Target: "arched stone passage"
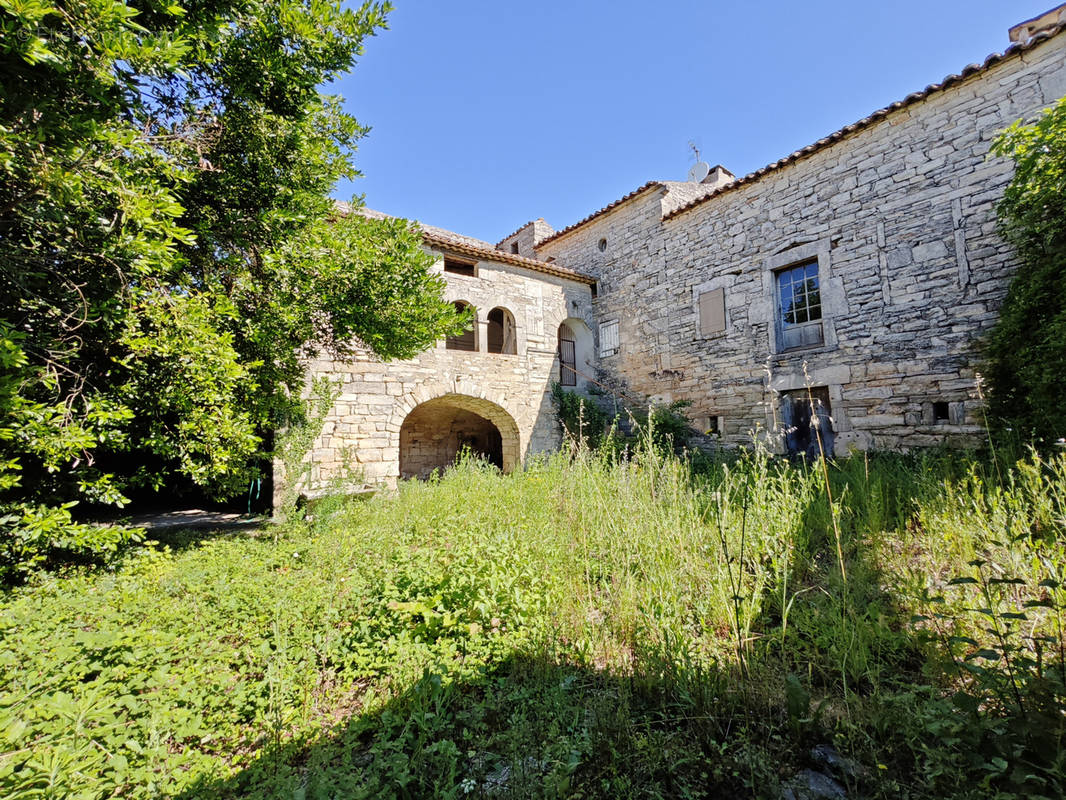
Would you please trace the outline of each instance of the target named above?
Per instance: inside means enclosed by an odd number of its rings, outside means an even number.
[[[443,469],[453,464],[460,451],[466,447],[508,473],[515,468],[519,460],[519,433],[515,421],[506,411],[490,401],[461,394],[448,394],[420,404],[409,412],[400,428],[399,474],[401,478],[425,478],[435,469]]]

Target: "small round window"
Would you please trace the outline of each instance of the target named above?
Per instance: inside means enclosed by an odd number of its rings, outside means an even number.
[[[601,238],[598,243],[598,248],[600,252],[604,252],[607,247],[607,242],[606,238]]]

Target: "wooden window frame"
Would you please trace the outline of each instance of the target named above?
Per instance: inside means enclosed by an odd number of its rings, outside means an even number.
[[[777,330],[778,352],[787,352],[824,346],[826,340],[824,327],[823,300],[819,262],[817,258],[804,260],[775,270],[773,274],[774,296],[774,314]],[[788,321],[788,315],[804,317],[801,321]]]

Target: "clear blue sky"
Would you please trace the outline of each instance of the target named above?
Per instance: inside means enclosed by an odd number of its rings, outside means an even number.
[[[1007,28],[1051,8],[1056,0],[928,0],[768,2],[584,0],[519,3],[502,0],[396,0],[388,29],[366,42],[366,52],[352,72],[332,87],[345,97],[347,109],[372,129],[355,158],[365,177],[337,188],[337,198],[365,193],[367,206],[495,242],[536,216],[561,229],[652,179],[682,180],[694,160],[687,142],[696,141],[705,160],[744,175],[1007,46]]]

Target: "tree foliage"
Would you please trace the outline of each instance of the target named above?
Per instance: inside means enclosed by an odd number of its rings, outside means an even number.
[[[1001,230],[1016,249],[1020,264],[1002,307],[999,320],[987,339],[986,371],[990,389],[989,410],[997,425],[1045,443],[1066,435],[1066,215],[1066,99],[1062,99],[1032,124],[1015,123],[993,143],[992,153],[1013,159],[1016,172],[998,208]]]
[[[320,87],[352,66],[367,38],[384,26],[389,4],[368,2],[353,11],[329,0],[0,0],[0,572],[70,545],[87,553],[116,533],[76,526],[69,510],[79,501],[120,505],[131,490],[185,480],[223,496],[248,480],[259,460],[270,457],[264,434],[297,414],[307,355],[323,350],[343,356],[362,346],[386,358],[411,356],[457,326],[453,307],[440,299],[441,281],[431,273],[418,230],[407,222],[338,214],[329,194],[339,179],[356,176],[351,155],[366,130]]]

